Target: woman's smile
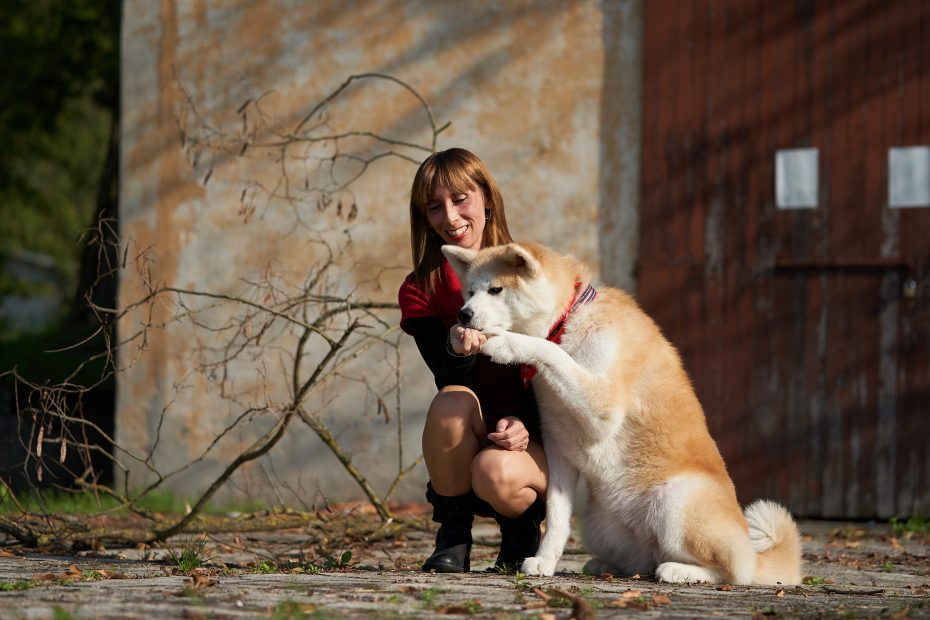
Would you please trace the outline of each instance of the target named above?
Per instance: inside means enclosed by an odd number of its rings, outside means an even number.
[[[427,217],[430,225],[445,243],[471,249],[480,249],[482,242],[486,221],[484,193],[476,187],[463,192],[457,192],[441,186],[435,188],[431,197],[431,201],[427,207]]]

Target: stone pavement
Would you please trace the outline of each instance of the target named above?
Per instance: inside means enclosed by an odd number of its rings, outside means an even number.
[[[849,617],[930,618],[930,536],[894,536],[886,525],[869,526],[810,521],[802,522],[806,584],[795,588],[659,584],[648,574],[633,578],[599,578],[580,574],[588,555],[571,544],[554,578],[532,578],[481,572],[493,563],[498,535],[493,520],[476,520],[473,572],[462,575],[437,575],[420,573],[418,565],[431,549],[432,532],[409,528],[380,538],[374,528],[356,539],[338,532],[328,539],[319,527],[210,535],[199,555],[208,559],[207,566],[182,574],[165,548],[103,549],[64,555],[43,554],[13,546],[0,550],[0,618],[416,618],[453,617],[566,619],[572,617],[614,618],[635,615],[680,618]],[[174,555],[198,545],[187,534],[172,541]],[[345,566],[342,561],[345,550],[353,554]],[[336,551],[327,561],[323,548]],[[329,524],[339,523],[339,516],[329,516]]]

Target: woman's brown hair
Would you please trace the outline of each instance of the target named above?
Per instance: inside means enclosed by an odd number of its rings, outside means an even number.
[[[441,276],[442,253],[440,249],[444,242],[432,229],[427,218],[427,210],[436,187],[443,187],[455,193],[464,193],[469,190],[480,189],[484,195],[487,218],[482,238],[482,248],[512,242],[506,221],[503,198],[493,178],[483,163],[476,155],[462,148],[453,148],[432,154],[421,164],[414,178],[411,190],[410,207],[411,244],[415,282],[418,288],[428,295],[432,295],[435,291]]]

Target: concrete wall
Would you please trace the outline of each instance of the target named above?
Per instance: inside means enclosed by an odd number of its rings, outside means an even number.
[[[428,100],[439,124],[452,122],[438,139],[437,149],[461,146],[476,152],[490,168],[504,192],[511,230],[517,238],[543,242],[586,259],[609,281],[632,289],[636,239],[641,8],[639,1],[595,2],[322,1],[309,3],[295,0],[201,2],[129,0],[124,6],[121,231],[130,258],[147,249],[143,270],[128,269],[121,280],[120,303],[125,307],[145,292],[145,280],[233,295],[269,269],[299,282],[320,258],[314,239],[351,240],[351,264],[331,286],[369,299],[395,301],[398,284],[410,269],[407,204],[415,164],[400,158],[378,158],[341,198],[347,211],[319,210],[315,199],[287,201],[267,196],[286,175],[297,198],[314,160],[291,157],[282,164],[275,151],[253,146],[289,135],[312,107],[354,74],[377,72],[401,79]],[[195,458],[220,430],[261,394],[265,385],[286,392],[275,352],[232,369],[238,403],[222,398],[216,380],[196,370],[203,357],[192,352],[218,336],[185,321],[151,332],[122,351],[117,403],[117,440],[135,456],[121,455],[133,486],[153,476],[148,465],[169,471]],[[377,490],[383,491],[397,470],[399,434],[407,464],[419,453],[419,434],[433,387],[411,340],[401,337],[401,411],[390,394],[388,423],[371,393],[350,382],[321,395],[327,421]],[[359,498],[362,494],[310,430],[296,423],[279,446],[236,478],[236,489],[274,500],[268,478],[280,480],[308,502],[318,490],[334,500]],[[430,144],[429,119],[414,96],[386,79],[353,82],[327,116],[333,131],[376,132],[405,143]],[[221,466],[271,424],[276,413],[258,415],[248,430],[226,438],[206,460],[178,476],[172,484],[183,493],[202,489]],[[127,339],[146,321],[166,320],[178,308],[166,299],[151,316],[134,311],[120,325],[120,336]],[[374,354],[360,372],[379,386],[391,384],[384,370],[394,357],[384,351]],[[421,498],[426,475],[422,464],[399,489],[399,498]],[[366,157],[378,152],[380,146],[360,138],[345,147]],[[397,145],[406,157],[421,161],[427,152]],[[349,202],[357,204],[357,218],[348,222]],[[222,321],[224,310],[216,310],[210,320]],[[254,145],[241,153],[243,140]]]

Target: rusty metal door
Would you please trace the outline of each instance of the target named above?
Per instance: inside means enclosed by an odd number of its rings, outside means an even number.
[[[651,0],[645,3],[644,90],[639,299],[681,352],[743,502],[762,496],[782,500],[798,515],[857,518],[930,513],[930,204],[923,204],[930,155],[930,1],[751,2],[744,0]]]

